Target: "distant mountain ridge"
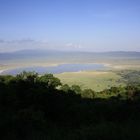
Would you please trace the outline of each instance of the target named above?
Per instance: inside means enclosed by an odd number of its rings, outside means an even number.
[[[65,51],[51,50],[40,50],[42,49],[38,50],[40,49],[36,50],[32,50],[32,49],[29,50],[25,49],[27,50],[22,50],[11,52],[0,52],[0,55],[5,54],[34,54],[43,53],[41,54],[48,53],[75,53],[90,54],[117,54],[121,55],[126,54],[135,55],[136,54],[140,54],[140,52],[134,51],[113,51],[99,52],[95,52],[81,51]]]
[[[0,53],[0,57],[1,61],[3,59],[20,59],[25,58],[44,57],[48,57],[50,58],[55,57],[60,57],[58,58],[62,57],[62,58],[67,56],[68,57],[118,57],[116,58],[123,57],[127,57],[125,58],[130,57],[131,58],[137,57],[135,58],[140,58],[140,52],[138,52],[132,51],[134,52],[126,51],[118,51],[102,52],[77,52],[79,51],[75,52],[62,51],[46,50],[20,50],[22,51],[10,52],[4,53]]]

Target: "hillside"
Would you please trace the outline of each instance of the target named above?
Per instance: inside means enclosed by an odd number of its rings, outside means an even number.
[[[99,140],[113,139],[118,140],[140,140],[140,135],[139,131],[140,129],[140,85],[135,86],[115,87],[109,87],[111,88],[100,92],[96,92],[90,89],[86,89],[82,90],[79,86],[75,85],[70,86],[65,84],[62,84],[60,80],[52,75],[53,74],[48,74],[40,76],[36,73],[32,72],[24,72],[20,74],[15,76],[4,75],[6,76],[0,76],[0,120],[1,118],[0,126],[1,132],[0,136],[1,140],[13,139],[16,140],[60,140],[76,140],[78,139],[83,140],[87,139],[88,140],[94,139]],[[104,98],[105,95],[108,98]]]

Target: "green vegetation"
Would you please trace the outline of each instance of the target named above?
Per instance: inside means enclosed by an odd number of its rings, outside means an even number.
[[[101,91],[105,89],[109,88],[113,86],[123,86],[125,85],[124,81],[120,80],[122,78],[120,74],[119,76],[116,72],[110,71],[85,71],[81,72],[72,72],[59,74],[55,74],[55,76],[59,78],[62,82],[62,83],[70,85],[76,84],[77,85],[81,85],[79,86],[83,89],[89,88],[92,89],[96,91]]]
[[[100,140],[113,140],[140,140],[140,135],[139,131],[140,129],[140,86],[139,84],[120,87],[112,87],[99,92],[96,92],[91,89],[81,89],[79,85],[74,85],[70,86],[66,84],[62,84],[60,80],[51,74],[47,74],[40,76],[36,73],[32,72],[24,72],[13,77],[9,75],[4,76],[0,76],[0,126],[1,130],[0,139],[3,140],[11,139],[18,140],[74,140],[89,140],[93,139]],[[109,97],[105,99],[101,97],[104,96]]]
[[[126,84],[133,85],[139,85],[140,83],[140,71],[138,70],[123,70],[115,72],[123,78],[119,81],[121,82],[125,82]]]

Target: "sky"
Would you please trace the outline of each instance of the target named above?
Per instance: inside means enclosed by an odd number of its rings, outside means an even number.
[[[112,51],[140,51],[140,0],[0,0],[0,52],[5,52],[21,50],[26,49],[50,49],[54,50],[75,51],[91,51],[95,52]]]

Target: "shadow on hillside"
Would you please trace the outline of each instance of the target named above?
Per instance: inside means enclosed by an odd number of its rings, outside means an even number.
[[[32,78],[27,80],[21,79],[9,79],[14,77],[9,77],[6,79],[10,81],[6,81],[1,79],[0,84],[0,120],[1,118],[0,125],[3,139],[33,139],[37,140],[42,139],[56,140],[61,139],[83,139],[98,139],[123,139],[140,138],[140,134],[138,132],[140,129],[140,100],[122,100],[118,97],[114,97],[107,99],[91,99],[81,98],[81,95],[76,95],[75,91],[69,90],[67,92],[55,88],[56,83],[52,82],[51,86],[46,82],[40,80],[35,82]]]

